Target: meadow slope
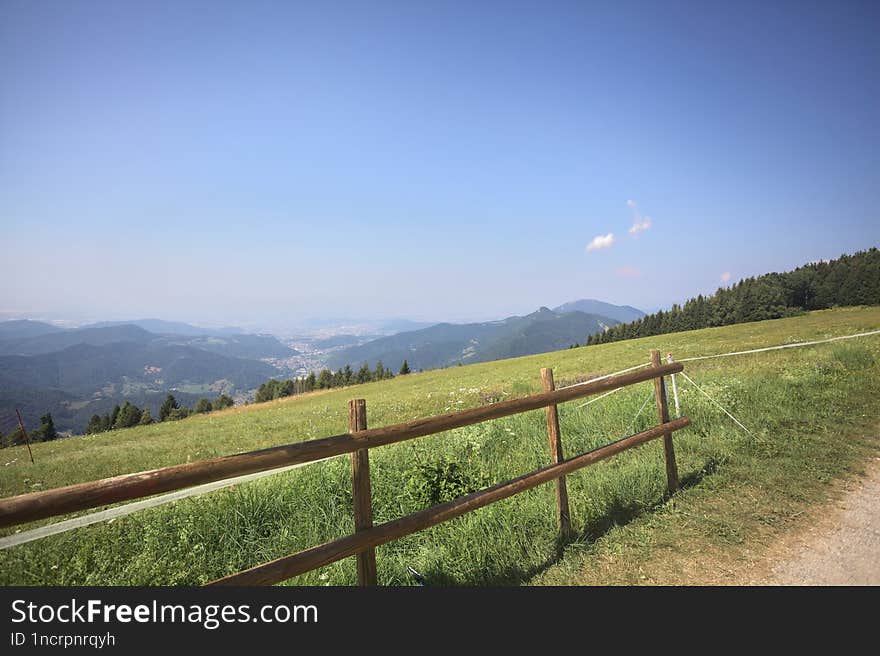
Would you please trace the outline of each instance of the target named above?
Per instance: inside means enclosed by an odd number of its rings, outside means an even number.
[[[703,397],[682,384],[683,411],[695,424],[675,437],[683,490],[672,499],[665,498],[662,445],[655,442],[568,477],[573,519],[578,536],[564,545],[556,537],[551,484],[378,549],[379,582],[408,585],[407,565],[421,571],[430,583],[456,584],[695,582],[712,579],[711,573],[747,560],[824,498],[832,481],[858,470],[876,449],[880,410],[880,335],[840,343],[688,363],[685,371],[746,424],[753,434],[744,433]],[[680,358],[851,334],[880,328],[880,307],[823,310],[799,317],[660,336],[435,371],[218,412],[181,421],[35,445],[33,466],[22,447],[0,450],[0,495],[7,496],[86,480],[346,432],[348,398],[365,398],[371,427],[524,395],[540,389],[540,367],[553,366],[558,386],[585,375],[606,373],[646,361],[649,348],[657,347]],[[7,584],[196,584],[351,532],[350,464],[343,457],[13,548],[0,552],[0,582]],[[543,410],[372,451],[375,520],[381,522],[424,507],[431,500],[478,488],[548,464]],[[650,392],[650,384],[641,384],[582,409],[577,401],[559,407],[566,455],[572,455],[655,423],[651,406],[635,417]],[[296,584],[351,584],[356,580],[352,558],[290,581]]]

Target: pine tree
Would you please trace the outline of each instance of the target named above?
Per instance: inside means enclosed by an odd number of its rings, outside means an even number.
[[[107,430],[105,420],[100,415],[94,414],[90,419],[85,430],[85,434],[96,434]]]
[[[280,385],[278,393],[279,398],[282,397],[292,396],[295,392],[295,385],[293,380],[288,379],[283,381]]]
[[[343,373],[341,369],[337,369],[332,375],[331,384],[330,382],[332,388],[336,388],[341,387],[344,385]]]
[[[33,442],[43,442],[56,440],[58,436],[51,413],[46,413],[40,417],[40,425],[33,437]]]
[[[160,421],[164,421],[168,419],[170,414],[175,410],[179,408],[179,404],[173,395],[168,394],[160,407],[159,418]]]
[[[272,400],[277,397],[275,396],[277,380],[271,379],[261,384],[257,390],[255,397],[255,402],[260,403]]]
[[[138,424],[142,414],[141,410],[127,400],[126,400],[117,414],[112,427],[116,429],[126,428],[134,426]]]
[[[213,409],[212,403],[209,399],[202,397],[197,402],[193,410],[197,414],[210,413]]]
[[[399,371],[399,375],[406,375],[410,373],[410,369],[408,363],[406,359],[404,359]]]
[[[182,406],[171,410],[166,419],[168,421],[173,421],[183,419],[190,416],[191,412],[189,408]]]
[[[329,389],[331,385],[332,377],[330,370],[325,368],[326,369],[322,369],[317,379],[317,385],[319,389]]]
[[[213,403],[214,410],[218,410],[233,406],[234,402],[233,398],[225,394],[221,394]]]
[[[142,413],[139,421],[139,425],[150,425],[154,421],[148,408],[145,408]]]
[[[116,424],[118,416],[121,410],[118,404],[114,406],[114,407],[110,414],[109,422],[109,426],[108,430],[114,428]]]

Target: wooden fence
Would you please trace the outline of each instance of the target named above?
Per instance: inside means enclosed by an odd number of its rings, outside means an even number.
[[[315,461],[347,453],[351,456],[355,533],[216,580],[209,585],[271,585],[350,556],[357,557],[358,582],[362,585],[376,584],[375,547],[457,517],[548,482],[555,481],[558,528],[564,534],[570,534],[571,526],[565,475],[662,436],[664,440],[668,490],[673,493],[679,486],[671,433],[691,424],[687,417],[669,420],[664,376],[683,371],[682,363],[661,364],[659,351],[651,351],[651,366],[631,373],[611,376],[556,390],[551,369],[542,369],[543,393],[456,412],[373,429],[367,427],[366,402],[360,398],[349,402],[349,433],[314,440],[46,490],[0,500],[0,528],[253,473]],[[377,526],[373,526],[369,463],[370,449],[541,408],[545,408],[552,464],[519,477]],[[659,425],[573,457],[564,459],[556,404],[624,387],[653,379]]]

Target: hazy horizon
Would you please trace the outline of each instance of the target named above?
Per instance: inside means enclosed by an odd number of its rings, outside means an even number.
[[[880,244],[880,136],[875,115],[880,93],[877,3],[706,5],[701,3],[517,4],[502,11],[495,5],[348,3],[318,6],[173,3],[7,3],[0,10],[0,220],[6,247],[0,265],[0,312],[88,321],[153,317],[209,325],[282,325],[319,317],[462,322],[521,315],[584,297],[653,311],[746,277],[835,257]]]
[[[65,314],[49,311],[10,311],[0,308],[0,322],[25,319],[50,323],[63,327],[75,328],[94,323],[109,322],[122,322],[158,319],[164,321],[185,323],[199,327],[215,329],[224,328],[252,328],[284,330],[288,331],[295,329],[301,330],[312,329],[316,330],[325,327],[389,322],[438,323],[466,323],[492,321],[518,315],[530,314],[543,307],[556,308],[564,303],[542,304],[520,312],[508,312],[496,315],[470,315],[452,314],[441,317],[416,317],[399,315],[349,316],[281,316],[258,319],[249,317],[246,321],[215,321],[183,316],[130,315],[126,314],[111,315],[75,314]],[[649,313],[663,307],[637,309]],[[585,299],[568,299],[566,302]],[[624,303],[615,305],[630,305]]]

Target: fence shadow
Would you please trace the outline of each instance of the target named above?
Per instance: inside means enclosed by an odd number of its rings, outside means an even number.
[[[616,528],[626,526],[637,519],[659,509],[669,501],[670,496],[667,492],[647,505],[617,497],[601,516],[594,518],[585,525],[581,531],[566,539],[560,537],[556,541],[554,553],[540,563],[528,568],[512,566],[495,576],[487,578],[476,573],[463,577],[455,577],[444,572],[438,567],[433,567],[423,572],[426,586],[516,586],[526,584],[532,579],[560,562],[563,558],[566,547],[575,543],[592,544]],[[696,487],[706,478],[716,473],[722,464],[720,460],[711,456],[697,469],[692,470],[680,477],[679,489],[684,490]]]

